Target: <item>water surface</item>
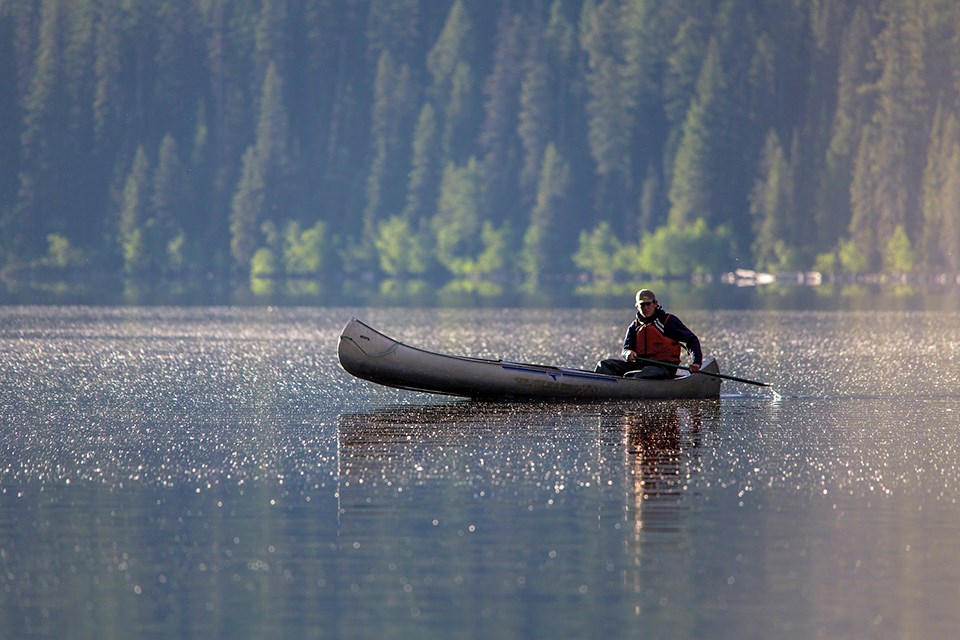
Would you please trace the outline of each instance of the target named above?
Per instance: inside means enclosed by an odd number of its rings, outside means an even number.
[[[617,351],[630,312],[610,311],[356,309],[4,307],[0,310],[0,610],[5,637],[307,637],[482,637],[863,638],[946,637],[956,629],[960,542],[960,399],[958,314],[930,312],[692,312],[681,314],[727,373],[775,383],[779,401],[763,388],[725,382],[720,401],[622,403],[481,403],[380,388],[351,378],[336,365],[338,331],[352,314],[406,342],[438,351],[585,368]]]

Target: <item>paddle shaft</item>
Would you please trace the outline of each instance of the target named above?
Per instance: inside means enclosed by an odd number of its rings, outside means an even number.
[[[728,375],[699,370],[695,373],[740,382],[758,386],[771,387],[773,386],[767,383],[755,381]],[[636,361],[668,367],[681,369],[689,371],[689,367],[636,356]]]

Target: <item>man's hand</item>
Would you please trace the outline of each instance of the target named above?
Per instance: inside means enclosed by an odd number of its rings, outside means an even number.
[[[621,355],[626,362],[635,362],[637,356],[636,352],[628,349],[624,349]]]
[[[700,365],[698,364],[691,364],[689,367],[689,371],[692,373],[696,373],[700,369]]]

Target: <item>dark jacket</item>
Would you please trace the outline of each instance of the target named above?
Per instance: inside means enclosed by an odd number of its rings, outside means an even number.
[[[645,318],[638,312],[635,320],[627,329],[623,345],[624,350],[636,351],[636,340],[639,327],[647,323],[658,322],[658,328],[662,328],[662,332],[665,336],[681,343],[693,357],[693,363],[702,365],[702,352],[700,342],[697,336],[685,326],[681,320],[674,315],[666,313],[660,305],[655,314],[649,318]]]

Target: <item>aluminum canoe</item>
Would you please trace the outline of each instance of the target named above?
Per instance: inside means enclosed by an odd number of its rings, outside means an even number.
[[[381,333],[354,317],[346,323],[339,338],[338,355],[341,366],[352,375],[381,385],[424,392],[483,399],[515,399],[519,398],[585,400],[640,399],[702,399],[719,398],[721,378],[678,371],[677,378],[666,380],[646,380],[607,375],[584,370],[442,354],[428,351],[404,344]],[[718,375],[720,369],[714,359],[705,359],[702,370]]]

